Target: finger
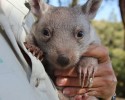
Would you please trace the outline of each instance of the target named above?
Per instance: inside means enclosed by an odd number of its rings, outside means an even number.
[[[105,92],[109,95],[111,94],[107,92],[109,92],[110,91],[104,88],[106,87],[101,87],[99,88],[92,88],[88,89],[88,91],[84,94],[88,96],[93,96],[103,98],[105,98],[106,94],[105,96]],[[107,91],[105,91],[105,90],[106,90]],[[107,100],[107,99],[106,98],[106,100]]]
[[[78,69],[79,75],[79,82],[80,86],[84,83],[81,83],[82,77],[82,71],[81,73],[82,70],[80,65]]]
[[[73,96],[79,94],[83,94],[87,92],[88,91],[84,88],[73,87],[72,89],[72,87],[68,87],[63,89],[63,94],[64,94],[68,96]]]
[[[68,86],[72,87],[70,86],[76,87],[80,87],[81,88],[80,84],[79,83],[79,78],[68,78],[62,77],[58,77],[56,80],[56,85],[59,86],[64,86],[64,87]],[[92,87],[97,88],[95,87],[100,87],[105,86],[105,80],[107,83],[107,78],[103,77],[95,77],[93,80],[93,82]]]
[[[100,93],[97,91],[90,91],[86,93],[85,94],[85,95],[90,96],[101,97]]]
[[[115,78],[111,75],[108,76],[104,77],[106,76],[102,77],[94,77],[92,84],[92,86],[90,87],[94,88],[107,87],[107,88],[113,86],[115,84],[116,84],[117,81],[115,79],[117,78]]]
[[[104,81],[104,79],[100,77],[97,77],[93,79],[93,82],[91,86],[93,88],[97,88],[105,86]]]
[[[109,69],[109,67],[107,71],[107,67],[103,67],[102,65],[102,69],[96,71],[98,72],[95,72],[95,75],[93,79],[93,83],[92,87],[96,87],[105,86],[105,82],[109,81],[113,79],[116,79],[114,73],[111,71],[114,69]],[[57,77],[56,81],[56,85],[59,86],[80,86],[79,82],[79,78],[77,77],[69,77],[65,76],[67,77]]]
[[[103,64],[99,64],[99,66],[95,72],[94,75],[94,77],[101,77],[105,76],[114,75],[114,72],[111,64],[109,63],[101,63]]]
[[[64,76],[77,77],[78,76],[77,73],[78,75],[76,67],[73,67],[68,69],[62,70],[58,70],[60,69],[55,70],[54,74],[56,75],[54,76]]]
[[[71,86],[76,87],[80,87],[81,88],[80,84],[79,83],[79,79],[77,78],[70,78],[58,77],[56,81],[56,85],[58,86],[62,86],[67,87],[68,86],[73,87]],[[93,80],[92,88],[93,86],[93,88],[105,86],[105,81],[107,81],[107,77],[106,79],[103,77],[104,78],[100,77],[95,77]]]
[[[93,67],[89,67],[87,70],[87,76],[86,87],[90,87],[88,86],[92,83],[90,83],[90,79],[94,79],[93,78],[92,75],[93,71]],[[92,80],[92,81],[93,81],[94,80]]]
[[[103,46],[99,45],[91,45],[88,49],[86,53],[83,54],[83,56],[89,56],[97,58],[99,60],[99,64],[100,63],[107,61],[109,58],[109,53],[107,48]]]
[[[82,70],[83,74],[82,81],[82,86],[81,84],[82,88],[85,86],[87,74],[87,68],[85,68]]]
[[[82,97],[82,95],[77,95],[74,97],[75,98],[71,100],[83,100]]]
[[[73,99],[70,100],[93,100],[93,99],[88,99],[88,96],[86,96],[83,94],[83,95],[77,95]],[[95,99],[94,100],[95,100]]]
[[[107,91],[107,94],[109,90],[106,89],[105,87],[99,87],[99,88],[89,88],[88,91],[85,93],[85,95],[89,95],[89,96],[95,96],[95,95],[99,97],[103,97],[105,92]],[[95,93],[95,92],[97,92]],[[105,90],[106,90],[106,91]],[[93,95],[94,94],[94,95]]]

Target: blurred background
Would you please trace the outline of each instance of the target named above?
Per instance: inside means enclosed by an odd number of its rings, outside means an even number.
[[[92,22],[93,26],[95,27],[98,34],[99,34],[103,44],[109,48],[111,60],[112,60],[112,64],[116,74],[118,80],[117,89],[116,93],[118,98],[116,99],[119,100],[125,100],[125,0],[103,0],[103,2],[98,12],[96,17],[95,18]],[[57,6],[75,6],[77,4],[83,5],[87,0],[46,0],[47,3]]]

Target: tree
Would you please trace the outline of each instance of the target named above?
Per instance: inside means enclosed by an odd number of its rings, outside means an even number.
[[[71,7],[75,6],[75,4],[76,6],[79,0],[72,0]]]
[[[119,4],[121,15],[124,28],[124,51],[125,49],[125,0],[119,0]]]

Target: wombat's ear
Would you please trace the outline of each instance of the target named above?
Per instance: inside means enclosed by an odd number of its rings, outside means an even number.
[[[102,1],[103,0],[88,0],[82,7],[83,12],[86,14],[89,19],[90,20],[94,18],[97,12],[98,8],[99,8]]]
[[[50,8],[51,7],[53,7],[49,5],[42,0],[29,0],[30,7],[33,14],[37,17],[39,17],[43,14],[47,12]]]

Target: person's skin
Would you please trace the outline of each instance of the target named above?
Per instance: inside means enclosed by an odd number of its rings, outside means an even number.
[[[92,45],[94,46],[90,46],[86,53],[82,55],[87,56],[89,56],[97,58],[99,62],[99,66],[96,72],[95,73],[93,81],[93,84],[91,88],[81,88],[79,84],[79,80],[78,76],[77,71],[75,68],[75,67],[70,69],[64,70],[56,70],[55,72],[55,76],[57,77],[56,81],[56,85],[62,87],[64,87],[62,91],[65,95],[70,96],[76,96],[77,100],[83,100],[80,98],[82,98],[81,94],[86,96],[86,95],[90,96],[94,96],[99,97],[105,100],[111,100],[111,98],[115,93],[117,82],[117,81],[116,77],[112,68],[111,60],[110,59],[108,50],[104,46]]]

